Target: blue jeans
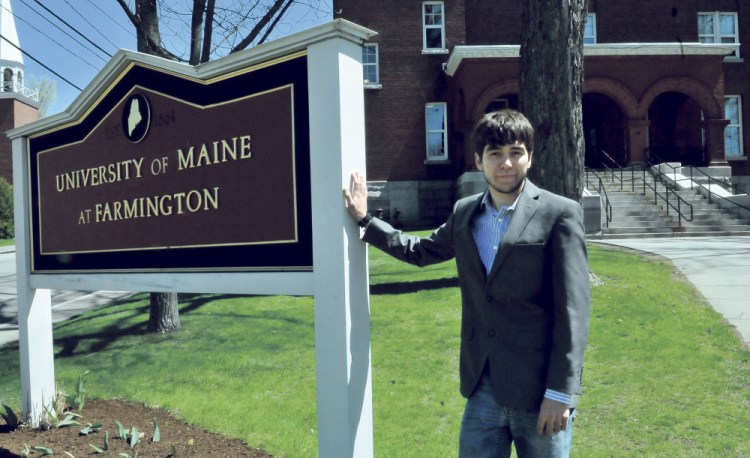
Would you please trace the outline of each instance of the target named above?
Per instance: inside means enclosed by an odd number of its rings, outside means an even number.
[[[497,404],[492,392],[489,376],[485,374],[480,381],[475,391],[467,401],[462,421],[459,440],[459,458],[502,458],[511,456],[511,444],[515,442],[516,452],[519,458],[534,457],[564,458],[569,456],[572,437],[572,428],[575,412],[571,412],[567,429],[551,436],[537,434],[536,427],[539,412],[504,408]]]

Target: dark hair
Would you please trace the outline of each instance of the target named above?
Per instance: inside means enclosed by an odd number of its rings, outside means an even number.
[[[480,157],[483,153],[485,146],[489,145],[494,147],[508,145],[518,142],[524,144],[529,152],[533,152],[534,130],[528,119],[521,113],[515,110],[509,109],[501,110],[485,114],[479,122],[475,126],[473,135],[474,137],[475,151]]]

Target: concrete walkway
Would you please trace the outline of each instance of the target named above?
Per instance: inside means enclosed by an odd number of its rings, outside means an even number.
[[[714,309],[723,315],[730,324],[735,327],[746,344],[750,344],[750,237],[746,236],[697,237],[591,240],[596,243],[621,246],[662,256],[670,260],[703,295]]]
[[[18,323],[17,319],[18,311],[16,298],[17,294],[15,268],[15,254],[14,247],[0,247],[0,346],[18,340]],[[82,313],[87,310],[103,305],[130,294],[129,292],[119,292],[105,291],[93,292],[71,291],[58,291],[54,290],[51,292],[52,298],[52,322],[56,323],[73,317]]]

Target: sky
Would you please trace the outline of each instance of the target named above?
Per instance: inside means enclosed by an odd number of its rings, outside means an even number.
[[[136,38],[133,26],[116,0],[4,0],[10,3],[21,48],[24,52],[25,76],[27,83],[46,77],[56,82],[56,100],[49,110],[48,116],[66,110],[111,58],[118,49],[136,50]],[[308,0],[300,3],[320,3],[321,11],[315,12],[303,5],[294,5],[287,13],[288,19],[281,21],[272,37],[278,38],[331,20],[331,0],[313,1]],[[171,21],[162,21],[160,25],[163,40],[169,50],[176,54],[187,54],[187,27],[173,14]],[[164,0],[174,6],[175,10],[187,12],[193,0]],[[217,0],[217,7],[229,3],[235,4],[236,0]],[[160,10],[161,17],[166,19],[171,15]],[[127,0],[132,9],[135,0]]]

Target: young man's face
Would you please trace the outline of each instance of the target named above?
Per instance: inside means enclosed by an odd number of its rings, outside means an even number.
[[[499,146],[486,144],[481,155],[475,153],[475,160],[477,169],[483,172],[485,178],[490,188],[491,195],[496,206],[512,204],[521,192],[528,169],[531,164],[532,152],[527,150],[525,144],[516,142],[516,143]]]

